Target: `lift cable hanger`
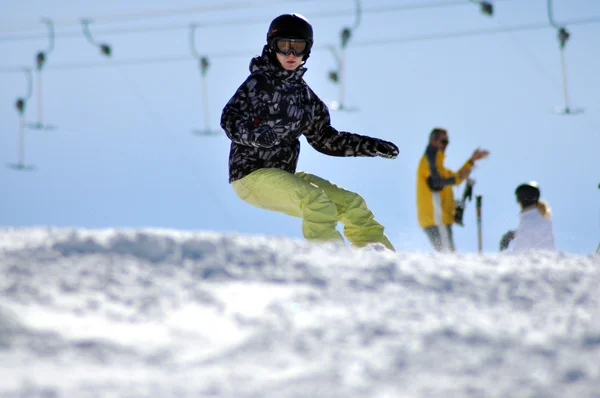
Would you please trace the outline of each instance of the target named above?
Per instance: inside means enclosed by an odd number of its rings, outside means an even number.
[[[480,5],[480,10],[482,14],[489,16],[493,16],[494,8],[493,10],[493,5],[491,2],[482,0],[471,0],[471,2],[475,3]]]
[[[199,64],[201,83],[202,104],[204,116],[204,129],[194,129],[192,133],[202,136],[212,136],[221,135],[220,131],[211,130],[209,120],[208,94],[207,91],[206,76],[210,63],[208,57],[200,55],[196,49],[195,40],[195,32],[198,25],[193,23],[190,27],[190,49],[193,56],[198,60]]]
[[[81,23],[83,28],[84,35],[89,42],[95,46],[99,47],[101,54],[107,57],[110,57],[112,53],[112,50],[110,45],[103,43],[99,43],[95,41],[89,29],[89,24],[93,22],[91,19],[81,19]]]
[[[361,9],[360,0],[355,0],[356,4],[355,13],[355,21],[353,26],[349,28],[347,27],[342,29],[341,34],[341,41],[339,55],[334,46],[330,46],[328,47],[332,53],[336,61],[337,69],[329,72],[328,77],[334,83],[339,85],[339,96],[338,101],[330,101],[328,105],[330,109],[342,111],[355,111],[358,109],[354,107],[347,107],[344,102],[344,90],[345,54],[345,50],[354,30],[357,29],[360,24],[362,10]]]
[[[25,122],[25,111],[27,106],[27,102],[30,98],[32,94],[32,75],[31,68],[22,68],[22,71],[26,73],[27,83],[27,92],[25,96],[17,99],[15,106],[19,114],[20,121],[19,125],[18,142],[18,158],[17,163],[9,163],[7,167],[17,170],[30,171],[34,169],[34,166],[24,164],[24,132],[26,123]]]
[[[48,35],[49,42],[49,46],[47,50],[38,52],[36,56],[37,96],[37,122],[27,124],[27,127],[35,129],[52,130],[57,126],[47,125],[43,124],[43,110],[42,79],[42,70],[47,60],[47,56],[54,50],[54,28],[52,20],[48,19],[42,19],[42,22],[48,26],[49,36]]]
[[[568,115],[582,113],[583,109],[582,108],[572,109],[569,105],[567,81],[566,66],[565,56],[564,52],[566,43],[570,37],[570,34],[564,26],[559,26],[555,21],[553,17],[552,6],[552,0],[547,0],[547,8],[549,23],[559,31],[557,36],[560,45],[561,65],[563,85],[565,104],[564,108],[562,107],[556,107],[552,110],[557,114]]]

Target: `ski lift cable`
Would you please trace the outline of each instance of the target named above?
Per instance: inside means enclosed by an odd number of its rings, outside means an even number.
[[[543,65],[535,56],[532,51],[525,46],[521,40],[518,40],[512,32],[509,32],[509,36],[515,44],[512,48],[520,48],[522,52],[530,62],[539,72],[537,76],[543,75],[547,80],[555,89],[562,90],[562,83],[554,79],[549,72]],[[500,27],[498,22],[495,23]]]
[[[275,3],[287,3],[294,2],[294,0],[255,0],[251,1],[239,1],[223,4],[204,6],[155,10],[140,11],[128,13],[119,13],[103,15],[98,15],[92,18],[98,24],[106,24],[119,23],[131,21],[139,21],[145,19],[153,19],[165,17],[172,17],[180,15],[186,16],[195,13],[203,13],[231,10],[238,10],[250,8],[255,8],[263,6],[271,6]],[[28,21],[0,21],[0,30],[4,26],[8,26],[7,30],[13,31],[28,31],[35,30],[35,23]],[[56,20],[56,23],[64,27],[74,27],[79,25],[79,21],[74,20],[70,18]],[[303,0],[304,3],[311,1],[316,2],[322,0]],[[10,28],[10,26],[15,26],[18,28]],[[347,0],[335,0],[340,2]]]
[[[544,75],[549,82],[556,87],[560,88],[560,83],[555,80],[551,75],[547,68],[544,67],[542,62],[537,59],[532,51],[528,48],[527,48],[523,42],[515,37],[515,35],[510,32],[510,37],[515,44],[512,48],[520,48],[522,52],[535,68],[540,72],[539,75]]]
[[[423,41],[429,41],[475,37],[513,32],[548,29],[548,24],[545,22],[502,27],[494,29],[479,29],[451,32],[381,39],[367,40],[352,43],[354,47],[370,47],[386,45],[400,44]],[[84,69],[91,68],[130,65],[137,65],[182,62],[189,61],[189,54],[188,55],[162,56],[146,58],[129,59],[112,61],[111,64],[103,63],[72,63],[54,64],[47,67],[47,70]],[[225,58],[230,58],[245,57],[256,54],[256,50],[240,50],[242,51],[213,53],[209,57],[218,59]],[[600,16],[568,21],[568,25],[576,25],[598,23],[600,22]],[[4,74],[20,72],[19,67],[8,66],[4,67],[0,67],[0,73]],[[313,51],[317,51],[322,50],[331,51],[332,44],[313,47]]]
[[[419,4],[383,6],[366,9],[360,8],[360,18],[364,14],[375,14],[422,9],[429,9],[465,5],[464,0],[450,0],[431,3]],[[96,31],[102,35],[139,34],[153,32],[179,30],[188,28],[188,24],[173,24],[166,25],[124,28],[102,29]],[[212,20],[201,23],[202,26],[226,26],[231,25],[240,26],[261,24],[265,24],[265,19],[261,17],[251,18],[219,20]],[[357,15],[357,10],[342,10],[326,11],[316,12],[311,14],[311,20],[324,18],[343,17],[351,15]],[[33,33],[28,35],[14,35],[0,36],[0,42],[7,41],[18,41],[38,39],[44,37],[39,34]],[[55,36],[63,38],[80,36],[78,32],[57,32]],[[515,1],[513,0],[496,0],[496,2],[503,1]],[[355,24],[360,23],[359,19]]]
[[[148,115],[150,121],[151,121],[159,127],[159,131],[167,132],[171,139],[170,143],[175,142],[180,155],[182,155],[181,146],[176,135],[172,131],[153,108],[145,96],[144,96],[139,88],[131,78],[124,68],[117,67],[127,85],[131,91],[139,100]],[[188,162],[195,171],[197,176],[204,176],[206,173],[198,168],[197,159],[191,160],[188,157]],[[209,195],[213,196],[213,200],[220,206],[223,201],[214,194],[212,190],[205,190]],[[229,222],[234,223],[228,211],[223,211],[225,217]],[[187,156],[179,156],[180,159]]]

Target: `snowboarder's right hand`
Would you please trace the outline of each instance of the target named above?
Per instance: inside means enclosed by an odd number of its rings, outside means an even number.
[[[270,127],[265,125],[255,127],[252,132],[253,138],[253,142],[257,147],[268,148],[275,146],[280,143],[282,138],[279,134],[274,133]]]

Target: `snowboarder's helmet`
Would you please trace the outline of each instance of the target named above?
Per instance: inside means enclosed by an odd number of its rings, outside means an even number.
[[[306,41],[306,48],[299,54],[294,54],[299,56],[302,55],[305,61],[309,56],[313,41],[313,30],[311,25],[305,17],[299,14],[282,14],[274,19],[271,23],[267,35],[267,46],[275,52],[278,52],[277,41],[280,39],[289,39],[297,41]],[[279,51],[281,54],[281,49]]]
[[[540,190],[537,183],[533,180],[532,182],[526,183],[520,185],[516,188],[515,193],[517,200],[520,203],[524,206],[528,206],[537,203],[540,198]]]

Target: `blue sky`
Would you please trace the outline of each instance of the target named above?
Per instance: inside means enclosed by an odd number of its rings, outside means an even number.
[[[218,132],[221,109],[248,74],[248,60],[262,49],[269,21],[283,12],[301,12],[314,24],[315,42],[305,79],[323,100],[337,100],[339,88],[326,77],[337,64],[328,46],[339,46],[340,30],[355,24],[355,1],[226,1],[216,10],[217,1],[123,2],[112,0],[91,4],[58,0],[13,2],[4,6],[0,22],[0,133],[1,186],[0,226],[151,227],[250,233],[301,237],[300,220],[253,207],[239,200],[227,182],[228,139],[223,135],[200,137],[191,132],[207,123]],[[362,194],[398,250],[431,250],[416,221],[415,172],[430,130],[437,125],[448,129],[451,143],[447,151],[446,167],[457,170],[477,146],[491,151],[490,158],[480,161],[474,173],[476,194],[483,196],[483,250],[496,252],[501,235],[518,224],[518,208],[512,192],[519,183],[536,179],[553,211],[558,248],[571,253],[592,253],[600,238],[600,102],[598,98],[600,59],[596,40],[600,35],[600,3],[592,0],[554,0],[552,9],[555,21],[572,34],[564,49],[570,108],[584,108],[583,114],[563,116],[553,113],[552,108],[565,106],[557,30],[548,23],[547,0],[496,0],[493,18],[480,13],[478,5],[468,1],[361,1],[362,15],[345,53],[344,103],[359,109],[354,112],[331,112],[335,128],[388,139],[400,146],[400,156],[394,160],[375,158],[334,158],[317,153],[303,140],[299,167]],[[4,166],[18,161],[19,116],[13,104],[27,93],[27,78],[21,67],[34,68],[35,54],[50,47],[44,17],[54,22],[55,42],[42,72],[43,122],[57,127],[53,130],[25,130],[24,164],[36,166],[34,171],[18,171]],[[467,204],[464,227],[454,228],[458,251],[477,251],[477,234],[474,201]],[[211,61],[205,79],[209,119],[205,121],[200,70],[190,48],[190,24],[198,24],[195,34],[196,50]],[[112,57],[106,58],[83,36],[80,19],[91,18],[90,31],[97,42],[111,44]],[[37,122],[36,73],[25,115],[29,123]],[[454,190],[459,197],[463,187]]]

